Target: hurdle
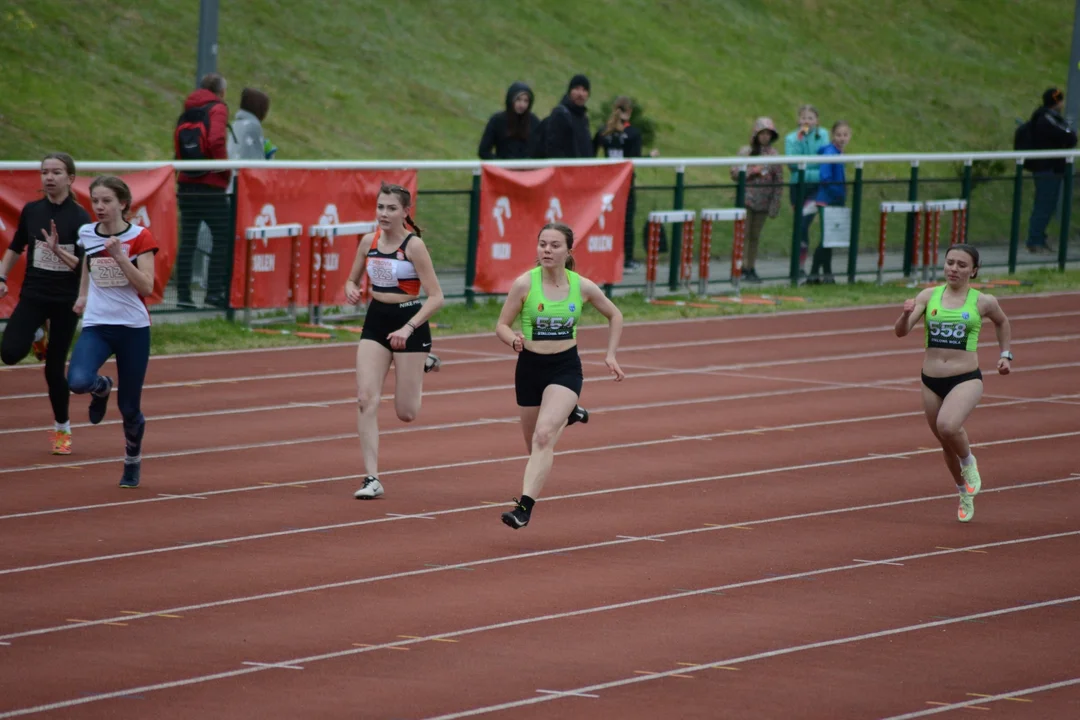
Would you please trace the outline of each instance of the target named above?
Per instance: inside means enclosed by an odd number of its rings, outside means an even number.
[[[894,213],[915,214],[913,260],[913,265],[918,265],[919,239],[920,223],[923,212],[923,202],[882,202],[880,206],[880,218],[877,275],[877,283],[882,285],[883,279],[886,248],[887,216]]]
[[[272,239],[287,237],[291,239],[290,257],[289,306],[290,315],[295,320],[295,301],[299,284],[299,238],[302,232],[302,226],[298,223],[258,227],[249,227],[245,229],[246,246],[247,253],[245,269],[244,312],[245,325],[251,326],[251,298],[254,288],[255,252],[255,242],[261,240],[265,242]]]
[[[930,281],[936,281],[936,272],[938,264],[938,252],[941,214],[948,211],[952,213],[950,241],[950,246],[964,242],[966,238],[966,218],[967,202],[962,199],[946,199],[948,200],[930,201],[923,202],[927,216],[927,224],[933,228],[927,233],[931,237],[932,245],[932,261],[930,273]],[[927,258],[927,251],[924,247],[924,262]],[[926,280],[925,266],[922,279]]]
[[[344,236],[360,236],[375,231],[378,225],[374,222],[357,221],[345,223],[313,225],[309,227],[310,248],[309,279],[309,323],[320,324],[323,301],[326,294],[326,240]],[[370,295],[370,288],[365,274],[361,279],[361,307]]]
[[[691,278],[693,258],[693,244],[695,211],[677,210],[675,211],[656,211],[648,213],[648,241],[646,259],[646,298],[651,301],[655,296],[655,289],[661,225],[669,223],[682,223],[683,230],[682,235],[680,265],[680,281],[688,289]]]
[[[702,238],[699,253],[699,273],[698,292],[703,295],[707,295],[710,273],[710,267],[712,228],[713,222],[734,222],[734,229],[731,267],[731,280],[736,298],[740,293],[745,233],[746,210],[742,208],[724,208],[722,209],[705,209],[701,210],[702,228]]]

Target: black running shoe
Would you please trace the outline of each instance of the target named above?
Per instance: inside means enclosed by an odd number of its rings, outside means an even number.
[[[119,483],[119,487],[124,488],[138,488],[140,481],[141,467],[141,463],[125,463],[122,477]]]
[[[508,512],[502,514],[502,522],[513,529],[519,529],[524,527],[529,523],[530,517],[530,513],[526,511],[517,498],[514,498],[515,508]]]
[[[89,407],[89,420],[91,424],[98,424],[104,419],[113,384],[111,377],[104,377],[107,384],[104,394],[100,395],[93,393]]]
[[[589,412],[585,409],[578,405],[576,405],[574,409],[570,414],[567,421],[568,426],[579,422],[585,424],[587,424],[589,420]]]
[[[438,372],[441,366],[441,359],[437,356],[429,353],[425,361],[424,370],[425,373],[434,372]]]

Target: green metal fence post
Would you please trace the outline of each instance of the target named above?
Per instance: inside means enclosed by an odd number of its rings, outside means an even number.
[[[792,287],[797,287],[799,280],[801,245],[801,231],[803,220],[803,207],[806,190],[805,179],[806,163],[800,163],[797,170],[798,174],[794,203],[790,266],[790,281]]]
[[[1017,160],[1014,178],[1013,201],[1008,260],[1008,274],[1014,274],[1016,270],[1021,219],[1023,183],[1023,161]]]
[[[744,208],[745,206],[746,182],[747,170],[746,166],[742,166],[739,170],[736,188],[735,207],[740,208]]]
[[[1071,216],[1074,174],[1075,167],[1074,158],[1070,157],[1067,161],[1066,172],[1063,181],[1063,186],[1061,199],[1062,207],[1058,253],[1058,264],[1059,270],[1064,271],[1066,266]]]
[[[669,245],[670,252],[669,267],[669,289],[675,292],[679,287],[679,274],[681,253],[682,223],[675,223],[672,227],[672,236]],[[684,202],[685,176],[685,166],[677,166],[676,171],[676,181],[674,193],[674,205],[673,210],[682,210]]]
[[[906,217],[903,268],[903,274],[905,278],[909,278],[912,270],[912,257],[915,239],[914,235],[915,229],[914,220],[916,216],[912,213],[908,213]],[[908,193],[908,202],[916,203],[918,196],[918,182],[919,168],[918,161],[912,161]]]
[[[230,245],[230,250],[226,259],[226,280],[224,284],[225,308],[226,321],[231,323],[235,321],[235,310],[231,305],[231,290],[234,266],[235,250],[238,234],[236,229],[237,209],[237,201],[238,193],[234,192],[228,198],[230,217],[229,227],[232,231],[232,241]]]
[[[860,227],[863,184],[863,162],[856,163],[854,186],[852,196],[851,229],[847,271],[849,284],[854,284],[856,276]]]
[[[480,201],[481,172],[478,168],[473,175],[470,199],[465,282],[465,294],[467,307],[473,307],[475,303],[475,293],[473,286],[475,281],[478,246]]]
[[[973,161],[967,158],[964,163],[962,179],[961,196],[966,204],[966,210],[963,214],[964,220],[963,237],[967,239],[971,213],[972,177]]]

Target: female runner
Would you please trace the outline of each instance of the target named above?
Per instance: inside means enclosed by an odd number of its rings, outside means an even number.
[[[72,354],[67,377],[71,391],[77,394],[90,393],[89,419],[92,424],[99,424],[105,416],[113,384],[113,378],[97,374],[110,355],[116,355],[118,404],[122,417],[126,448],[124,470],[119,484],[121,488],[136,488],[140,484],[142,443],[146,421],[141,411],[141,394],[150,356],[150,318],[144,299],[154,291],[156,243],[149,230],[125,220],[133,199],[125,181],[113,176],[100,176],[91,183],[90,190],[93,209],[98,222],[80,227],[78,242],[87,256],[82,268],[79,296],[75,304],[75,312],[83,316],[83,327]]]
[[[357,352],[357,373],[359,416],[358,424],[366,475],[361,487],[353,495],[358,499],[373,499],[385,493],[378,476],[378,452],[379,438],[377,414],[384,382],[392,361],[395,367],[395,408],[398,418],[405,422],[415,421],[420,409],[424,373],[439,368],[439,358],[430,354],[432,339],[428,321],[443,303],[444,297],[428,251],[421,237],[421,230],[410,217],[411,195],[404,187],[382,183],[377,201],[376,217],[379,228],[363,237],[346,284],[347,301],[354,305],[361,301],[360,277],[365,268],[371,283],[372,299],[368,307]],[[422,287],[428,297],[423,302],[419,298]]]
[[[82,259],[82,250],[77,244],[79,228],[90,221],[90,215],[76,201],[70,187],[75,178],[75,162],[66,153],[51,153],[44,158],[39,169],[45,197],[28,203],[21,212],[16,232],[0,263],[0,299],[8,294],[7,275],[24,250],[27,256],[26,270],[18,301],[9,319],[0,344],[0,357],[5,365],[16,365],[33,349],[36,358],[45,360],[44,370],[55,423],[51,441],[53,455],[71,454],[72,440],[69,412],[70,395],[65,370],[68,354],[79,320],[72,307],[79,293],[79,264]],[[47,339],[41,328],[46,322],[49,330]]]
[[[609,339],[605,363],[618,382],[625,377],[615,358],[622,330],[622,314],[595,283],[573,271],[573,229],[561,223],[549,223],[541,229],[538,239],[538,266],[515,279],[502,309],[496,328],[496,336],[519,354],[515,375],[515,387],[525,442],[530,455],[525,471],[522,495],[513,509],[502,514],[502,521],[511,528],[518,529],[528,525],[534,504],[550,473],[555,446],[564,428],[572,421],[586,421],[587,415],[577,405],[583,382],[582,367],[577,348],[576,333],[584,302],[590,302],[609,322]],[[515,332],[511,326],[520,314],[522,332]]]
[[[970,287],[970,281],[978,275],[979,251],[968,243],[950,246],[945,259],[946,285],[922,290],[916,297],[905,302],[903,313],[894,325],[897,337],[905,337],[920,319],[925,316],[925,357],[922,368],[922,399],[928,424],[942,446],[946,464],[954,479],[959,494],[958,521],[970,522],[974,515],[973,497],[981,490],[980,474],[963,425],[981,398],[983,385],[976,352],[983,316],[993,321],[1001,352],[997,367],[999,374],[1006,375],[1011,371],[1010,324],[997,299]]]

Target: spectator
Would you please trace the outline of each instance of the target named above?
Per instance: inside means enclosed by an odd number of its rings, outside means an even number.
[[[817,155],[820,149],[829,144],[828,132],[819,127],[819,113],[813,105],[806,104],[800,107],[798,111],[799,128],[785,137],[785,155]],[[800,174],[804,176],[805,188],[799,233],[800,241],[800,268],[804,266],[809,246],[809,229],[817,212],[813,203],[818,190],[820,166],[816,164],[808,164],[805,170],[801,172],[796,164],[789,165],[791,172],[791,202],[794,209],[797,190],[800,180]]]
[[[578,74],[571,79],[567,93],[547,118],[543,141],[543,158],[578,158],[595,157],[595,152],[593,148],[586,105],[590,94],[590,84],[586,75]]]
[[[181,217],[180,240],[176,262],[176,282],[179,306],[194,307],[191,294],[191,283],[193,255],[197,247],[199,226],[205,221],[213,239],[206,304],[224,308],[227,304],[226,295],[228,258],[232,248],[231,212],[226,193],[231,177],[230,171],[214,172],[180,172],[177,179],[178,203]],[[199,88],[187,97],[174,134],[175,158],[185,160],[200,159],[227,160],[227,145],[228,109],[225,103],[226,81],[220,74],[210,73],[203,78]]]
[[[241,95],[241,106],[236,115],[229,138],[228,158],[240,160],[259,160],[270,159],[276,150],[264,136],[262,125],[269,111],[270,99],[264,92],[251,88],[244,88]]]
[[[1056,212],[1064,175],[1067,165],[1064,158],[1030,160],[1025,164],[1032,172],[1034,177],[1035,193],[1034,203],[1029,222],[1028,250],[1034,253],[1053,251],[1048,241],[1046,230],[1051,218]],[[1030,122],[1032,147],[1037,150],[1070,149],[1077,146],[1077,132],[1070,128],[1062,114],[1064,107],[1064,94],[1057,88],[1050,88],[1043,93],[1043,105],[1033,113]]]
[[[756,261],[761,233],[767,217],[775,218],[779,213],[783,185],[782,168],[779,164],[767,165],[748,165],[746,173],[746,188],[744,205],[747,212],[747,242],[742,267],[741,278],[748,282],[759,283],[761,279],[756,272]],[[773,122],[769,117],[761,117],[756,120],[752,129],[751,144],[740,149],[737,155],[750,157],[765,156],[775,156],[780,153],[771,145],[779,137]],[[737,180],[740,168],[732,166],[731,171],[732,180]]]
[[[817,207],[843,207],[846,202],[845,168],[843,163],[830,163],[820,165],[820,184],[816,195],[813,199]],[[824,247],[824,237],[815,251],[810,274],[807,279],[807,284],[835,284],[832,268],[832,247]],[[852,132],[850,126],[845,121],[838,121],[832,126],[831,143],[822,148],[817,154],[822,155],[840,155],[850,141]],[[823,279],[818,271],[824,272]]]
[[[494,114],[490,117],[479,144],[478,153],[482,160],[491,160],[528,159],[531,155],[531,144],[534,140],[540,120],[532,111],[534,99],[533,91],[526,83],[518,81],[511,84],[507,91],[505,99],[505,110]]]
[[[619,95],[614,102],[612,112],[605,126],[597,132],[593,139],[594,153],[602,148],[606,158],[613,159],[642,157],[643,141],[642,132],[630,124],[634,108],[631,98]],[[634,218],[636,203],[633,172],[626,207],[624,233],[624,269],[633,269],[638,266],[633,259],[634,231]],[[654,149],[649,154],[653,157],[659,155],[658,150]]]

